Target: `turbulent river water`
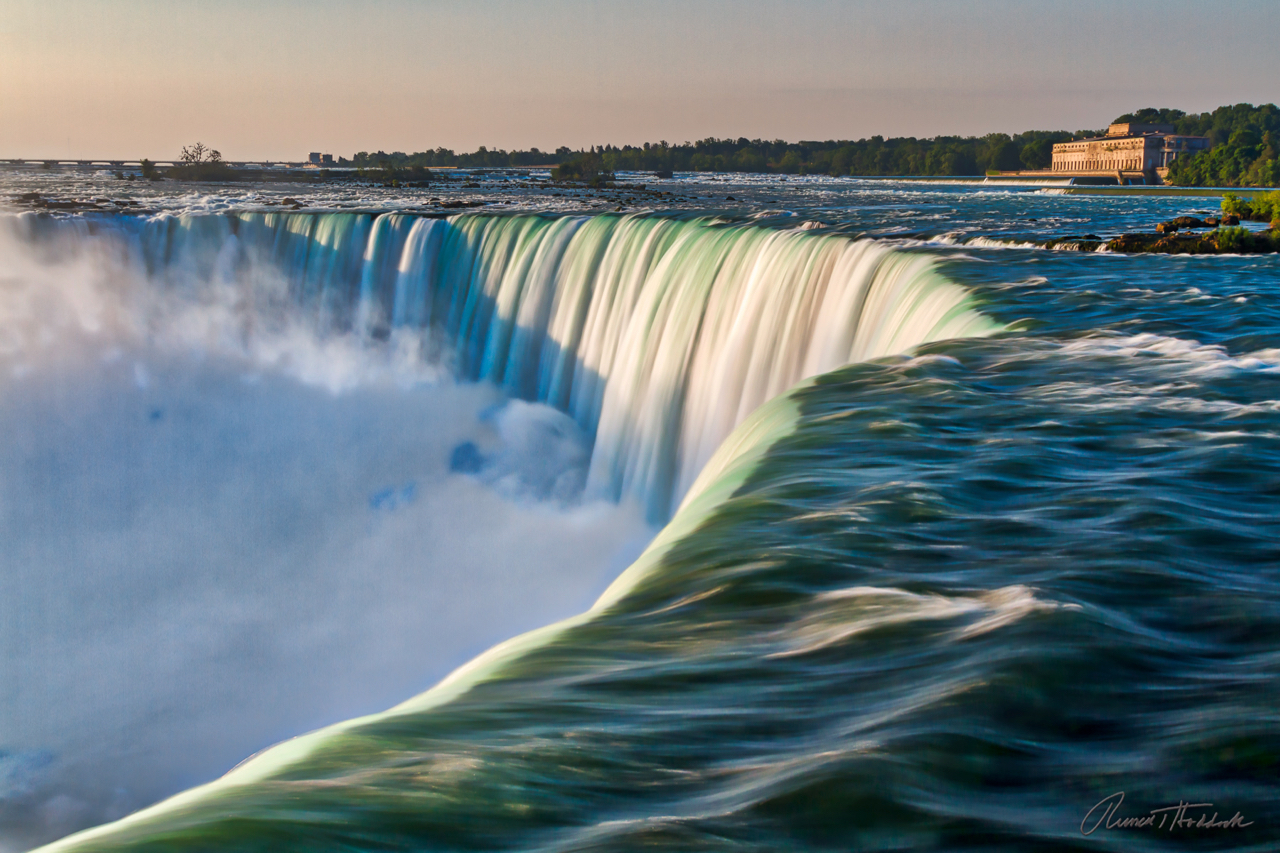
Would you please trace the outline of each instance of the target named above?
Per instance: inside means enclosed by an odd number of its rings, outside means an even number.
[[[54,841],[64,850],[426,850],[1275,849],[1280,836],[1280,264],[1272,257],[1138,257],[1037,249],[1049,237],[1116,233],[1203,208],[1212,199],[1064,196],[1023,188],[802,179],[680,177],[656,184],[669,202],[640,209],[495,177],[431,194],[486,206],[441,216],[408,190],[137,191],[146,213],[0,213],[0,851]],[[85,197],[113,193],[119,181],[36,176],[10,188]]]

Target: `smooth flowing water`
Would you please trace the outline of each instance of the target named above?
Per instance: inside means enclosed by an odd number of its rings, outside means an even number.
[[[394,212],[401,199],[362,198],[366,212],[273,213],[253,200],[153,199],[182,213],[0,219],[0,396],[3,556],[0,604],[0,843],[22,846],[115,817],[218,774],[256,749],[323,724],[339,724],[271,748],[218,781],[63,843],[62,850],[1273,849],[1277,840],[1280,443],[1280,267],[1272,257],[1132,257],[1014,248],[993,241],[1110,233],[1204,206],[1204,199],[1096,198],[872,181],[678,181],[682,210],[576,215],[524,190],[479,192],[527,210],[434,218]],[[1111,824],[1185,802],[1224,826]],[[506,639],[416,698],[449,669]],[[707,202],[725,189],[736,198],[726,211]]]

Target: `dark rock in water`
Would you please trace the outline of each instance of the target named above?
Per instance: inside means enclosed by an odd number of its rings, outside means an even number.
[[[1220,223],[1219,219],[1216,217],[1208,217],[1203,220],[1206,227],[1216,228]]]
[[[1206,222],[1196,217],[1188,216],[1180,216],[1168,221],[1160,223],[1156,226],[1157,233],[1171,233],[1182,230],[1207,227]]]
[[[1225,231],[1219,230],[1202,234],[1179,234],[1175,232],[1156,234],[1125,234],[1108,242],[1107,246],[1111,251],[1129,253],[1193,254],[1251,254],[1274,253],[1280,250],[1280,239],[1274,239],[1266,233],[1254,234],[1244,233],[1239,229]]]
[[[729,201],[736,201],[736,197],[729,195],[731,196],[726,196],[726,200]]]
[[[1048,240],[1042,245],[1048,249],[1078,251],[1085,252],[1097,250],[1102,244],[1101,238],[1095,235],[1089,235],[1079,236],[1073,235]]]
[[[1238,216],[1234,214],[1227,214],[1222,217],[1221,222],[1222,225],[1235,226],[1239,226],[1240,220]]]
[[[480,472],[484,465],[485,461],[477,446],[473,442],[467,441],[455,447],[451,454],[450,461],[450,471],[458,473],[473,474]]]
[[[1138,252],[1149,251],[1151,246],[1157,242],[1158,238],[1153,235],[1131,233],[1122,235],[1108,242],[1108,248],[1113,251],[1120,252]]]

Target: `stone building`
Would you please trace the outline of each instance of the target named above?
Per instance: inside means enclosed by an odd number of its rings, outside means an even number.
[[[1208,148],[1208,139],[1204,137],[1176,135],[1172,126],[1128,123],[1110,125],[1106,136],[1054,144],[1050,172],[1063,177],[1111,177],[1122,183],[1159,184],[1167,174],[1170,164],[1180,155]]]

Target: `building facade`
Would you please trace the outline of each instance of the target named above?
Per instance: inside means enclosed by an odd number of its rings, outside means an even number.
[[[1208,138],[1174,134],[1171,126],[1123,123],[1111,125],[1106,136],[1054,144],[1050,171],[1064,176],[1115,177],[1122,183],[1158,183],[1167,173],[1169,167],[1178,156],[1206,149],[1208,145]]]

